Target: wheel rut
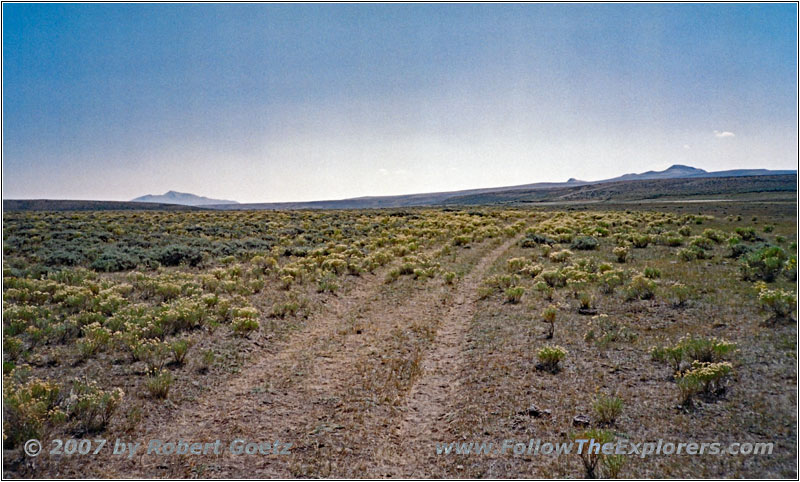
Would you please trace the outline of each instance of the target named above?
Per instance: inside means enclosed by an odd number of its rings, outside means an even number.
[[[459,392],[462,368],[467,365],[464,360],[464,350],[469,321],[475,315],[478,288],[488,270],[497,259],[519,240],[518,236],[505,242],[483,257],[461,283],[451,306],[446,312],[436,336],[435,343],[423,362],[424,373],[409,391],[403,410],[405,414],[397,426],[393,437],[399,450],[387,451],[390,456],[384,463],[394,476],[411,477],[431,476],[419,462],[431,458],[423,452],[427,450],[433,455],[436,442],[446,442],[438,438],[452,402]],[[406,456],[411,453],[418,454],[414,457]]]
[[[454,287],[446,287],[433,281],[419,287],[412,285],[399,294],[386,286],[378,275],[367,275],[345,294],[331,298],[324,309],[311,318],[306,328],[290,336],[284,343],[250,361],[241,372],[217,388],[206,393],[152,432],[142,435],[141,440],[205,442],[222,441],[222,454],[202,456],[144,456],[96,469],[97,473],[133,476],[236,478],[241,477],[382,477],[424,473],[424,468],[408,466],[392,456],[397,439],[403,440],[403,447],[418,450],[436,438],[436,423],[457,387],[467,322],[474,313],[477,288],[490,265],[516,241],[516,237],[496,246],[483,246],[470,272]],[[292,443],[291,455],[230,455],[226,445],[236,437],[251,441]],[[430,341],[403,352],[403,340],[421,338],[429,335]]]

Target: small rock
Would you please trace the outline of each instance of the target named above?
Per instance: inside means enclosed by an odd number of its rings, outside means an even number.
[[[552,413],[551,412],[550,410],[544,410],[540,409],[535,405],[532,404],[527,410],[527,414],[532,417],[539,418],[543,416],[548,416]]]
[[[587,427],[589,426],[591,422],[589,417],[585,415],[578,415],[573,418],[573,426],[580,427]]]

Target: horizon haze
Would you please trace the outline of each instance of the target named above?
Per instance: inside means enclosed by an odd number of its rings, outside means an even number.
[[[682,164],[711,171],[735,169],[797,169],[797,6],[789,4],[483,4],[411,5],[255,4],[3,4],[3,198],[129,200],[145,194],[176,191],[241,202],[291,202],[450,191],[577,179],[595,180]]]

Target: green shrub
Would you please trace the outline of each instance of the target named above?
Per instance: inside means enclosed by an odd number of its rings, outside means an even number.
[[[537,246],[541,244],[551,245],[555,244],[555,240],[543,235],[534,233],[528,233],[521,241],[520,239],[519,245],[524,248],[532,248]]]
[[[520,279],[518,275],[495,275],[486,279],[484,282],[485,285],[499,290],[504,290],[513,286],[517,285]]]
[[[86,432],[96,432],[105,429],[121,402],[124,394],[119,387],[109,391],[101,390],[96,383],[84,380],[74,380],[67,403],[67,410],[70,417],[78,422],[79,430]]]
[[[84,262],[85,258],[82,253],[75,251],[62,250],[57,250],[51,253],[43,254],[44,262],[47,266],[76,266]]]
[[[628,455],[618,454],[613,455],[604,455],[602,460],[604,473],[604,477],[610,479],[619,479],[619,473],[624,466],[627,460]]]
[[[634,247],[641,249],[645,248],[650,244],[651,239],[649,235],[636,235],[632,237],[631,241]]]
[[[174,376],[167,370],[162,369],[160,372],[149,375],[145,382],[145,386],[151,397],[159,399],[166,399],[170,389],[174,381]]]
[[[683,348],[685,359],[690,362],[696,361],[701,362],[717,362],[725,360],[731,354],[736,350],[736,345],[727,341],[716,338],[705,338],[689,336],[681,339],[679,343]]]
[[[135,255],[112,248],[104,250],[91,264],[91,268],[97,271],[114,272],[129,270],[136,268],[139,262],[139,257]]]
[[[585,478],[592,479],[598,478],[598,464],[610,456],[605,454],[601,451],[589,450],[588,444],[591,441],[602,447],[605,444],[612,442],[614,439],[614,434],[610,430],[594,429],[590,429],[573,436],[575,441],[581,440],[585,440],[583,450],[577,452],[581,458],[585,471]]]
[[[3,350],[10,360],[16,360],[24,352],[25,348],[24,342],[19,338],[7,335],[3,339]]]
[[[623,408],[623,401],[620,397],[601,395],[594,402],[593,407],[598,423],[604,426],[613,425],[614,423],[621,413]]]
[[[242,336],[246,336],[253,331],[258,330],[259,326],[259,322],[255,319],[247,317],[235,317],[232,322],[231,325],[232,330],[238,335]]]
[[[190,266],[197,266],[202,260],[202,253],[195,248],[184,245],[169,245],[155,252],[154,258],[162,264],[166,266],[177,266],[182,264],[186,264]]]
[[[707,238],[717,244],[719,244],[725,240],[726,234],[722,231],[711,229],[705,229],[702,234],[703,237]]]
[[[557,373],[560,369],[559,363],[566,357],[567,351],[563,348],[559,346],[553,346],[549,345],[540,349],[537,353],[537,357],[541,365],[541,368],[552,373]]]
[[[107,347],[111,339],[111,335],[110,331],[96,322],[83,327],[83,338],[77,342],[82,360],[88,358],[94,355],[99,351]]]
[[[591,310],[594,306],[594,300],[591,294],[587,292],[581,292],[578,297],[581,310]]]
[[[797,280],[797,255],[790,255],[784,264],[784,270],[783,272],[787,278],[793,281]]]
[[[624,246],[614,247],[613,252],[614,256],[617,258],[617,262],[622,263],[626,263],[629,252],[629,249]]]
[[[736,345],[727,341],[716,338],[702,338],[687,335],[679,340],[675,345],[671,346],[651,347],[651,356],[654,361],[663,362],[669,364],[675,372],[680,372],[682,361],[693,362],[721,362],[730,356],[736,349]]]
[[[561,271],[555,270],[549,270],[545,271],[542,271],[539,276],[547,285],[554,288],[563,287],[566,285],[566,277]]]
[[[505,293],[507,302],[512,304],[516,304],[520,302],[525,291],[524,287],[520,286],[513,286],[515,287],[510,287],[506,289]]]
[[[638,338],[637,334],[626,325],[619,322],[604,314],[593,316],[587,326],[587,330],[584,336],[584,340],[589,343],[593,342],[602,347],[610,343],[621,342],[632,343]]]
[[[272,309],[270,316],[276,318],[284,318],[288,315],[289,316],[293,316],[297,313],[300,308],[299,302],[291,301],[285,302],[280,302],[273,304]]]
[[[641,275],[635,275],[626,289],[625,296],[627,300],[641,299],[643,300],[652,299],[655,295],[656,286],[654,282]]]
[[[539,281],[534,284],[533,289],[543,295],[546,300],[552,300],[554,291],[553,287],[552,287],[543,281]]]
[[[701,248],[697,246],[692,246],[678,250],[677,255],[683,260],[688,262],[693,260],[700,259],[706,259],[710,258],[710,254],[706,253],[706,251]]]
[[[610,294],[614,292],[616,288],[624,284],[623,276],[623,272],[618,270],[613,270],[605,272],[600,276],[599,280],[600,290],[606,294]]]
[[[644,276],[649,279],[657,279],[661,277],[661,272],[659,269],[651,267],[646,267],[644,270]]]
[[[572,249],[583,250],[594,250],[598,248],[599,243],[597,239],[591,236],[580,236],[573,240],[570,246]]]
[[[47,426],[57,424],[66,420],[66,414],[58,405],[60,397],[60,388],[55,383],[38,379],[29,379],[21,374],[25,371],[20,368],[14,368],[10,374],[4,377],[3,386],[3,417],[4,425],[3,430],[4,446],[11,448],[17,447],[21,443],[32,438],[41,438]]]
[[[449,285],[453,285],[454,284],[457,277],[457,275],[455,272],[449,271],[451,272],[447,272],[444,274],[444,278],[445,284]]]
[[[506,267],[507,271],[511,273],[515,273],[519,271],[527,264],[527,259],[519,257],[517,258],[511,258],[506,261]]]
[[[453,246],[466,246],[471,242],[471,238],[468,236],[462,235],[460,235],[453,238],[452,243]]]
[[[541,315],[543,321],[549,325],[549,330],[547,335],[547,339],[552,339],[554,334],[554,327],[557,316],[558,311],[556,306],[551,305],[544,309]]]
[[[523,267],[519,272],[521,274],[529,277],[534,278],[540,274],[543,270],[542,266],[538,264],[528,264]]]
[[[711,240],[709,238],[701,236],[693,236],[689,241],[689,247],[696,247],[702,250],[709,250],[713,249],[713,245]]]
[[[214,363],[216,358],[214,351],[210,349],[203,351],[200,360],[198,369],[202,373],[207,372]]]
[[[761,308],[765,311],[772,314],[772,319],[778,321],[790,318],[793,311],[797,303],[796,294],[779,289],[769,289],[763,283],[758,286],[759,292],[758,297]]]
[[[170,346],[165,342],[154,340],[144,340],[134,348],[134,357],[144,362],[146,366],[147,373],[152,374],[158,372],[163,369],[171,352]]]
[[[183,366],[191,344],[189,339],[181,339],[173,342],[170,346],[171,351],[173,356],[173,361],[179,366]]]
[[[755,229],[752,227],[738,227],[734,229],[736,233],[743,241],[756,241],[758,238]]]
[[[774,281],[785,267],[785,263],[788,258],[787,254],[780,246],[767,246],[749,253],[745,255],[740,266],[744,280],[761,280],[769,282]]]
[[[294,282],[294,277],[293,277],[289,275],[285,275],[285,276],[280,277],[280,281],[279,286],[284,290],[289,290],[292,285]]]
[[[693,406],[694,399],[698,396],[702,395],[707,398],[713,398],[724,392],[726,383],[733,371],[732,365],[728,362],[711,363],[694,361],[689,369],[679,375],[676,380],[680,393],[681,404],[688,407]]]
[[[552,262],[564,262],[568,260],[572,256],[572,252],[568,250],[561,250],[554,252],[550,253],[549,258]]]
[[[666,290],[666,296],[674,308],[684,306],[690,297],[692,290],[682,283],[676,282],[669,286]]]
[[[423,281],[433,277],[435,274],[435,269],[433,268],[423,269],[425,268],[415,268],[413,271],[413,278],[416,280],[421,280]]]
[[[334,274],[330,272],[326,272],[317,280],[317,287],[316,291],[319,293],[335,293],[339,287]]]

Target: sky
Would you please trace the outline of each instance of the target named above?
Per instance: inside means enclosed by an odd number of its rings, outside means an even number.
[[[796,169],[798,164],[797,7],[791,4],[27,4],[3,3],[2,198],[100,199],[121,200],[173,190],[241,202],[301,201],[441,191],[577,179],[594,180],[684,164],[708,170],[747,168]]]

